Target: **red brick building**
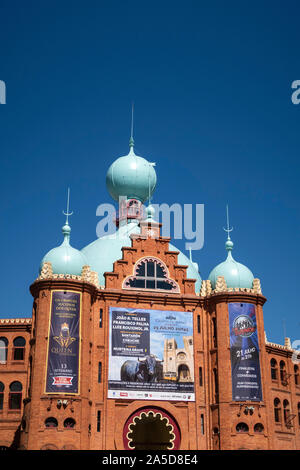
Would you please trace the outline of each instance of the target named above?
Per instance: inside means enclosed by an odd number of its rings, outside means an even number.
[[[112,164],[107,177],[107,189],[115,199],[125,194],[126,200],[120,214],[116,239],[101,237],[81,251],[71,248],[69,219],[63,227],[64,242],[48,253],[42,261],[39,275],[30,288],[33,298],[32,319],[0,319],[0,446],[17,449],[82,449],[86,450],[161,449],[173,450],[244,449],[300,449],[300,391],[299,362],[288,337],[284,346],[268,343],[264,330],[263,307],[266,300],[262,293],[259,279],[230,255],[233,245],[228,235],[226,246],[228,259],[216,267],[207,280],[201,279],[197,266],[160,234],[161,226],[155,222],[151,205],[143,215],[141,205],[154,190],[156,179],[154,168],[145,160],[135,155],[132,140],[130,153]]]

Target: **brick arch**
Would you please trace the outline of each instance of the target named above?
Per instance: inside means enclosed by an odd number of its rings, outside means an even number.
[[[158,407],[157,401],[145,400],[140,401],[136,401],[130,404],[122,409],[116,411],[118,414],[118,419],[115,431],[114,439],[116,447],[116,450],[124,450],[123,437],[123,431],[127,421],[129,417],[139,410],[143,408],[160,408],[164,411],[172,416],[178,425],[181,435],[181,441],[180,448],[188,448],[188,433],[184,432],[184,429],[188,429],[188,419],[187,415],[183,417],[183,411],[177,408],[169,402],[160,403]],[[184,411],[188,414],[188,408]]]
[[[39,449],[42,450],[59,450],[59,449],[56,445],[49,443],[45,444]]]
[[[164,275],[163,279],[155,277],[157,279],[163,280],[169,285],[173,287],[169,290],[154,288],[143,288],[143,290],[151,290],[174,293],[179,293],[180,289],[178,283],[172,278],[170,276],[169,270],[165,262],[156,256],[144,256],[139,258],[134,265],[132,274],[128,276],[123,280],[122,287],[124,289],[128,289],[132,290],[136,289],[140,290],[140,288],[132,287],[127,285],[130,281],[140,277],[138,274],[138,269],[144,264],[148,262],[152,262],[157,264],[161,269]],[[146,275],[143,278],[147,279]]]
[[[250,424],[248,419],[247,416],[242,413],[240,417],[238,417],[232,421],[232,425],[231,432],[237,435],[248,435],[250,432],[251,434],[251,424]],[[245,423],[248,427],[248,431],[244,433],[241,433],[237,432],[236,428],[239,423]]]
[[[180,448],[181,434],[179,426],[174,417],[169,414],[161,406],[157,407],[152,406],[148,407],[142,407],[137,409],[127,420],[123,430],[123,440],[124,446],[126,450],[136,450],[132,445],[133,443],[132,438],[132,434],[134,425],[141,419],[146,418],[151,415],[163,422],[165,426],[171,429],[168,429],[170,438],[168,450],[177,450]]]

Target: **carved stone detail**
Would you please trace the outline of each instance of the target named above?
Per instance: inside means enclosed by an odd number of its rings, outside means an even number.
[[[226,282],[224,276],[218,276],[215,288],[215,292],[222,292],[227,291],[227,287]]]
[[[200,292],[200,296],[203,297],[209,296],[212,292],[212,288],[210,280],[202,280],[202,282]]]
[[[257,278],[253,280],[253,289],[254,293],[258,294],[262,294],[260,279]]]
[[[52,266],[51,262],[44,262],[42,268],[39,278],[40,279],[47,279],[52,277],[53,273]]]

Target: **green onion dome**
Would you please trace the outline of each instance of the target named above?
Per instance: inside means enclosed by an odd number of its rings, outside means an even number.
[[[74,248],[70,244],[70,236],[71,228],[67,222],[62,228],[64,239],[61,245],[57,247],[50,250],[43,258],[40,265],[40,273],[44,262],[51,262],[52,268],[54,274],[60,274],[81,275],[82,267],[88,264],[85,255],[80,251]]]
[[[216,284],[218,276],[224,276],[226,283],[227,287],[232,288],[252,288],[253,282],[254,277],[251,271],[244,265],[234,260],[231,253],[234,245],[229,236],[225,244],[225,247],[228,253],[227,258],[225,261],[217,265],[211,272],[209,276],[213,289],[215,289]]]
[[[108,170],[106,178],[106,185],[109,193],[114,200],[118,201],[121,196],[125,197],[128,199],[137,199],[143,203],[152,195],[155,188],[157,179],[154,165],[143,158],[134,154],[134,143],[132,137],[130,140],[130,150],[128,155],[120,157],[112,163]]]

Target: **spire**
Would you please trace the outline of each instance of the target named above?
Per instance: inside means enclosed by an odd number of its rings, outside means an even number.
[[[133,132],[133,128],[134,112],[134,103],[132,103],[131,121],[131,132],[130,136],[129,145],[130,149],[132,149],[133,151],[134,145]]]
[[[229,217],[228,205],[227,203],[226,207],[227,225],[227,229],[223,228],[224,231],[227,232],[227,240],[225,244],[225,247],[228,252],[228,256],[229,254],[231,257],[231,252],[233,248],[234,245],[233,242],[232,243],[229,233],[233,230],[233,226],[232,228],[230,228]]]
[[[73,214],[73,210],[72,212],[69,212],[70,193],[70,188],[68,188],[67,199],[67,208],[66,213],[64,210],[63,213],[66,217],[66,221],[64,226],[62,228],[62,232],[64,236],[64,242],[62,243],[67,243],[69,244],[71,228],[69,224],[68,218]]]
[[[149,204],[146,209],[146,213],[147,215],[146,219],[150,220],[153,219],[154,213],[155,215],[155,210],[153,206],[150,204]]]
[[[149,199],[154,191],[157,179],[153,163],[151,163],[144,158],[135,154],[134,147],[134,106],[132,102],[131,119],[131,127],[129,145],[129,153],[118,158],[110,165],[106,175],[106,185],[109,192],[114,200],[119,201],[119,196],[124,196],[128,199],[136,199],[142,203],[143,203]]]

